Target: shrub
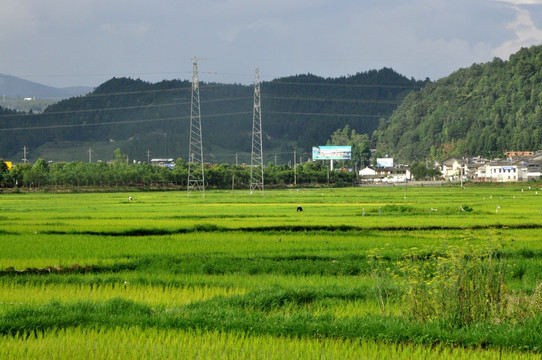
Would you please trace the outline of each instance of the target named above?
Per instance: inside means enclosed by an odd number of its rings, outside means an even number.
[[[438,320],[443,321],[453,326],[463,326],[474,323],[493,320],[500,317],[501,312],[506,305],[506,288],[503,282],[505,268],[502,262],[495,255],[497,249],[469,244],[465,246],[451,246],[444,249],[441,254],[437,253],[424,260],[419,258],[416,253],[412,253],[399,263],[400,271],[403,275],[402,281],[406,287],[403,300],[409,314],[418,320]]]
[[[503,282],[505,270],[504,264],[498,256],[497,246],[487,246],[475,245],[469,242],[463,246],[448,246],[439,251],[422,252],[417,248],[410,249],[395,265],[395,271],[388,268],[383,272],[380,265],[375,266],[378,255],[373,255],[373,273],[377,278],[377,290],[384,282],[383,277],[387,275],[389,280],[394,281],[402,290],[402,303],[404,307],[404,313],[409,317],[421,322],[432,321],[441,321],[452,327],[460,327],[475,323],[488,321],[497,322],[503,318],[509,298],[507,289]],[[378,289],[377,296],[383,309],[389,293],[383,293]]]

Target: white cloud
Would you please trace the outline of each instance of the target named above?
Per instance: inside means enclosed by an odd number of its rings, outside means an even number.
[[[495,0],[493,1],[504,3],[516,5],[537,5],[542,4],[542,0]]]
[[[521,49],[519,48],[542,44],[542,29],[537,28],[532,19],[529,11],[514,5],[513,7],[517,12],[517,16],[515,20],[507,25],[507,28],[513,32],[515,38],[505,42],[493,50],[493,55],[505,59],[509,58],[507,57]],[[541,4],[542,1],[530,0],[532,1],[522,0],[510,0],[506,2],[517,4]]]

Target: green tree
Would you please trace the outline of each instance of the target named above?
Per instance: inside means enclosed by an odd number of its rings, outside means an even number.
[[[370,149],[370,140],[368,134],[359,134],[347,124],[343,129],[338,129],[331,135],[331,139],[327,143],[328,145],[343,146],[352,146],[352,157],[351,161],[345,163],[353,167],[359,166],[362,167],[367,166],[370,162],[370,158],[371,154]]]
[[[126,154],[123,154],[119,148],[118,148],[114,150],[114,157],[115,155],[114,163],[115,167],[118,167],[128,165],[128,158]]]
[[[4,186],[8,185],[11,181],[10,171],[9,170],[7,165],[4,161],[4,160],[0,158],[0,186]]]
[[[431,180],[440,176],[441,174],[439,170],[437,169],[432,168],[428,168],[424,163],[420,162],[417,162],[412,164],[411,169],[411,173],[413,177],[417,180]]]
[[[24,179],[25,183],[32,185],[32,184],[38,187],[42,184],[46,183],[48,180],[49,170],[49,166],[46,160],[39,158],[34,164],[29,171],[25,172],[25,175]]]

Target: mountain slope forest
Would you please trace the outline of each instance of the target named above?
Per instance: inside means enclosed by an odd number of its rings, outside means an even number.
[[[24,145],[29,149],[29,160],[40,158],[57,161],[88,160],[90,147],[94,161],[112,159],[114,149],[119,148],[132,160],[145,161],[149,158],[187,158],[188,149],[191,101],[191,81],[173,80],[153,83],[127,78],[112,78],[87,95],[64,100],[50,106],[41,114],[24,114],[5,111],[0,115],[0,158],[20,160]],[[380,118],[388,117],[411,91],[421,89],[428,81],[409,79],[388,68],[337,78],[324,78],[309,74],[287,77],[261,83],[262,124],[264,139],[264,162],[275,161],[286,163],[293,158],[293,149],[307,160],[312,146],[324,145],[334,131],[347,125],[358,133],[371,134],[377,129]],[[237,153],[239,163],[250,162],[254,91],[251,85],[208,83],[200,82],[200,93],[204,156],[208,163],[233,162]]]
[[[373,141],[376,141],[379,151],[406,162],[425,159],[441,160],[449,156],[498,156],[509,150],[542,150],[542,46],[521,49],[507,61],[496,58],[490,62],[458,70],[447,77],[431,83],[419,91],[411,92],[390,118],[383,118],[378,130],[373,135]]]

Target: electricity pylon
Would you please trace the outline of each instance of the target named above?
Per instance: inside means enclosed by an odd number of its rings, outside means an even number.
[[[261,113],[260,88],[259,71],[257,68],[255,72],[254,93],[253,126],[252,135],[251,169],[251,174],[250,189],[251,193],[255,190],[260,190],[263,196],[264,191],[263,156],[262,136]]]
[[[187,191],[189,196],[194,189],[198,189],[205,198],[205,182],[204,171],[203,154],[200,107],[199,82],[197,62],[198,58],[193,58],[192,86],[191,108],[190,127],[190,133],[189,150]]]

